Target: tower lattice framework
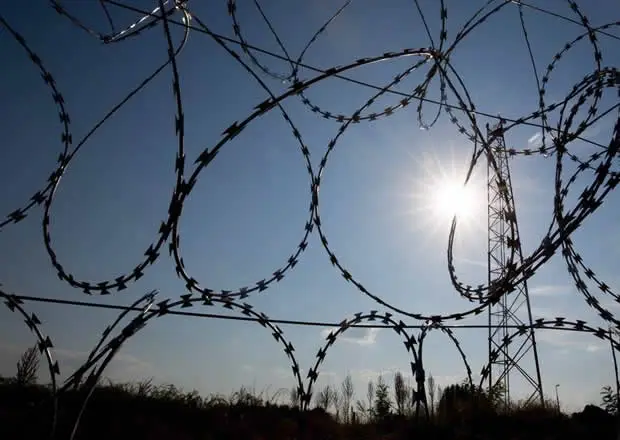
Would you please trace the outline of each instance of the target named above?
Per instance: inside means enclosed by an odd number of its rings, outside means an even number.
[[[499,391],[501,400],[505,406],[510,405],[511,393],[511,379],[522,379],[528,392],[527,403],[537,399],[544,405],[541,375],[535,335],[532,325],[532,315],[527,283],[525,280],[511,287],[509,292],[501,296],[498,302],[488,306],[488,322],[489,326],[488,339],[489,361],[488,387]],[[515,252],[513,262],[519,266],[523,259],[510,173],[508,154],[504,137],[503,120],[495,126],[487,129],[488,155],[492,155],[497,169],[493,167],[491,158],[487,155],[488,238],[488,281],[490,285],[505,274],[511,253]],[[501,348],[505,339],[516,330],[513,326],[527,326],[528,330],[505,348]],[[515,239],[511,241],[511,234]]]

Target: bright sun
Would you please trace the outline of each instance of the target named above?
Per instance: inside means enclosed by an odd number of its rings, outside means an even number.
[[[408,210],[413,216],[413,224],[416,229],[420,228],[428,233],[429,237],[439,233],[447,233],[455,215],[459,228],[459,237],[464,238],[474,232],[486,226],[486,199],[485,186],[482,179],[474,173],[465,186],[465,180],[467,173],[467,156],[457,158],[454,154],[441,159],[434,153],[423,153],[414,158],[418,166],[414,168],[416,173],[411,177]]]
[[[436,182],[437,187],[432,190],[432,204],[431,208],[435,216],[442,220],[451,219],[456,215],[458,220],[469,220],[473,214],[476,203],[476,195],[471,186],[465,186],[461,183],[449,180]]]

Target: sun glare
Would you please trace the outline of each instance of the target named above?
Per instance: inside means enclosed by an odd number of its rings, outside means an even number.
[[[476,204],[475,195],[471,187],[453,181],[445,180],[447,181],[437,182],[437,188],[433,189],[434,194],[431,195],[432,199],[432,209],[435,215],[442,220],[450,218],[450,220],[456,215],[458,220],[462,220],[469,219],[473,215]]]
[[[443,234],[447,233],[455,216],[458,224],[458,231],[459,240],[475,236],[486,227],[486,201],[485,186],[480,176],[475,173],[470,177],[469,182],[465,186],[465,178],[467,174],[467,154],[457,158],[454,153],[440,159],[436,153],[424,153],[413,158],[418,166],[413,168],[415,174],[411,176],[408,210],[412,217],[414,227],[425,231],[427,237],[436,237],[437,233]]]

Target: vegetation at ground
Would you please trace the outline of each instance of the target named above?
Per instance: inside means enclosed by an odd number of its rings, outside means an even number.
[[[363,398],[357,400],[350,375],[338,386],[328,385],[314,392],[313,410],[299,411],[299,397],[295,391],[260,392],[244,387],[228,396],[214,395],[203,397],[196,391],[186,392],[172,385],[156,385],[151,380],[122,384],[105,381],[97,385],[81,417],[74,439],[217,440],[221,439],[266,440],[302,439],[339,440],[394,440],[416,438],[451,439],[616,439],[618,435],[618,391],[605,386],[601,393],[602,407],[587,405],[582,411],[569,415],[561,413],[554,402],[537,403],[517,402],[503,407],[500,390],[489,391],[461,383],[439,388],[430,376],[427,381],[428,414],[422,409],[416,414],[412,389],[399,372],[390,384],[382,377],[369,382]],[[10,378],[0,378],[0,438],[22,440],[48,438],[53,414],[57,414],[55,439],[68,439],[83,405],[85,391],[79,387],[61,395],[54,410],[50,387],[37,383],[38,358],[36,348],[25,352],[17,366],[17,374]]]

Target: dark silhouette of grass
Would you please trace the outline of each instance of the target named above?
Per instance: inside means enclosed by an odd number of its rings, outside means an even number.
[[[567,416],[554,409],[532,406],[499,412],[488,410],[462,410],[466,400],[459,399],[460,411],[450,408],[453,417],[447,417],[440,405],[438,410],[439,416],[431,420],[427,420],[392,414],[381,420],[363,423],[340,423],[329,413],[321,409],[302,412],[287,405],[276,404],[243,388],[227,398],[220,396],[202,398],[196,393],[186,393],[172,386],[153,386],[149,382],[130,386],[106,385],[97,387],[82,418],[76,439],[143,439],[214,440],[218,439],[269,440],[299,439],[394,440],[414,438],[455,439],[616,439],[616,419],[598,407],[588,405],[582,412]],[[51,417],[50,390],[42,385],[27,385],[6,381],[0,384],[0,439],[42,439],[48,436]],[[57,439],[67,439],[84,396],[83,391],[75,390],[62,395],[59,401]]]

